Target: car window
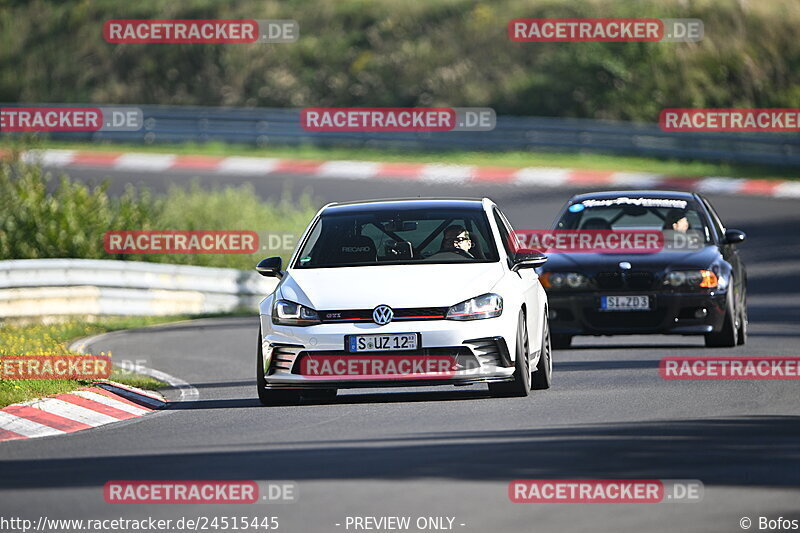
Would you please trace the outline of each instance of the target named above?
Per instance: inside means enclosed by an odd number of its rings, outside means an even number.
[[[297,257],[294,267],[303,269],[342,266],[354,266],[394,264],[479,262],[497,261],[499,257],[484,210],[461,210],[455,209],[430,211],[409,209],[397,210],[376,209],[375,211],[361,211],[350,214],[324,214],[319,218]]]
[[[719,239],[722,239],[725,233],[725,229],[718,215],[714,209],[708,201],[704,198],[702,198],[703,203],[710,215],[711,222],[717,234]]]
[[[695,201],[651,198],[646,199],[621,197],[616,199],[588,200],[570,205],[557,224],[557,229],[584,230],[652,230],[673,231],[672,220],[676,217],[686,218],[691,232],[701,236],[707,244],[710,240],[707,226]]]
[[[514,234],[505,221],[498,209],[494,208],[493,212],[496,224],[497,224],[500,236],[500,239],[506,252],[509,257],[513,258],[516,252],[511,245],[511,239]]]

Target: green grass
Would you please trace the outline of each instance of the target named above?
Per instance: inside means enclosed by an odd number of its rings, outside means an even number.
[[[262,147],[214,142],[205,144],[190,143],[184,144],[162,144],[154,145],[95,143],[91,144],[50,141],[38,141],[35,145],[39,148],[69,149],[94,151],[189,154],[216,156],[250,156],[318,160],[356,160],[386,162],[466,164],[473,165],[511,167],[527,167],[532,166],[599,170],[659,173],[677,177],[714,176],[771,179],[799,179],[798,169],[770,166],[742,165],[608,155],[584,153],[569,154],[523,151],[494,152],[443,151],[439,152],[358,148],[324,148],[312,146],[286,147]],[[0,147],[11,147],[9,140],[0,140]]]
[[[110,317],[90,321],[72,320],[50,324],[35,323],[29,324],[0,323],[0,356],[17,355],[58,355],[69,354],[68,346],[74,339],[116,330],[127,329],[176,321],[188,317]],[[91,384],[92,380],[52,379],[0,379],[0,408],[15,403],[56,394],[69,392]],[[144,389],[155,389],[165,386],[162,382],[141,374],[114,369],[109,379],[124,384]],[[92,355],[109,355],[115,363],[114,354],[109,352]]]

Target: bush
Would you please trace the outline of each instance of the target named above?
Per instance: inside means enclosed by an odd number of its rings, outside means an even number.
[[[113,198],[107,194],[107,183],[91,187],[63,176],[56,180],[37,166],[17,162],[0,162],[0,210],[4,215],[0,220],[0,259],[70,258],[134,260],[246,269],[252,269],[261,255],[242,255],[186,254],[108,255],[103,248],[103,235],[110,230],[243,230],[279,232],[300,234],[315,213],[314,203],[309,192],[304,193],[294,202],[288,190],[281,199],[260,200],[251,185],[204,190],[194,183],[190,188],[171,187],[164,195],[157,195],[144,188],[129,186],[122,195]]]

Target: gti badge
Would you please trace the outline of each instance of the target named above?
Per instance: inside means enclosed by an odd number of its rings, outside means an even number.
[[[393,313],[392,309],[388,306],[384,305],[378,305],[373,311],[372,317],[374,322],[379,325],[384,325],[389,323],[393,318]]]
[[[619,263],[619,268],[622,270],[630,270],[632,267],[631,263],[626,261],[624,261]]]

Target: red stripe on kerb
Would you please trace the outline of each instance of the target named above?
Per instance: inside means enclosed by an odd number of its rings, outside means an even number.
[[[567,179],[567,183],[588,184],[604,184],[611,183],[614,172],[608,171],[578,170],[572,170]]]
[[[786,182],[778,180],[763,180],[751,179],[745,181],[739,192],[746,194],[760,194],[769,195],[773,194],[776,188]]]
[[[24,439],[28,437],[4,429],[0,429],[0,442],[19,439]]]
[[[118,419],[123,420],[136,417],[137,415],[132,414],[106,405],[101,403],[78,396],[67,394],[61,394],[54,397],[71,404],[86,408]]]
[[[91,428],[92,426],[64,417],[47,412],[33,407],[27,406],[12,405],[4,409],[3,411],[25,419],[33,421],[43,425],[67,432],[71,432]]]
[[[283,172],[303,174],[316,174],[319,168],[324,163],[317,161],[289,160],[282,160],[273,168],[272,172],[276,173]]]
[[[380,165],[376,174],[377,177],[388,177],[414,179],[419,179],[425,164],[403,163],[385,163]]]
[[[123,155],[122,153],[85,152],[79,152],[73,155],[71,163],[73,165],[104,166],[111,166],[115,163],[117,159]]]
[[[151,407],[146,405],[136,403],[120,395],[117,395],[111,392],[101,388],[94,387],[90,388],[82,389],[84,390],[96,393],[117,401],[124,403],[137,408],[148,410],[155,410]]]
[[[482,181],[487,181],[497,183],[508,183],[513,179],[515,174],[519,169],[515,168],[499,167],[479,167],[474,170],[474,176],[473,180]]]
[[[201,170],[216,169],[225,158],[220,156],[187,155],[178,155],[174,160],[170,168],[175,169],[196,169]]]

